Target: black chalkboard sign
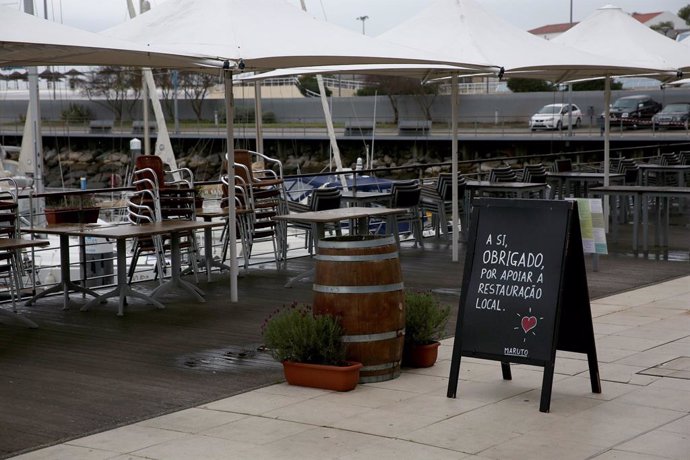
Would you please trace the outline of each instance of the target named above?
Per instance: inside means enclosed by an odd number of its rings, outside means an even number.
[[[540,410],[548,413],[556,349],[587,353],[593,392],[601,392],[589,299],[576,203],[565,201],[543,200],[478,199],[474,203],[464,273],[448,391],[448,397],[455,397],[456,393],[461,355],[501,361],[504,379],[511,379],[509,362],[545,367]]]

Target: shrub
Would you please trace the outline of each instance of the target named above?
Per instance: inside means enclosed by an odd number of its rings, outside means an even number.
[[[410,343],[421,344],[427,344],[439,340],[442,336],[450,314],[450,307],[441,305],[436,297],[430,292],[405,292],[405,315],[406,319],[405,328],[405,341]]]
[[[345,350],[341,341],[342,329],[338,318],[327,315],[314,315],[311,308],[307,305],[299,306],[295,302],[291,306],[278,309],[267,318],[262,326],[262,333],[266,346],[277,361],[291,361],[305,363],[335,365],[341,365],[345,363]]]
[[[78,104],[70,103],[67,109],[63,110],[61,114],[61,119],[68,123],[84,123],[92,119],[93,115],[91,111],[86,107]]]

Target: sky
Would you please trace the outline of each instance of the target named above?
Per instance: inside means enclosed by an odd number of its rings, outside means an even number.
[[[690,0],[475,0],[486,9],[522,29],[527,30],[547,24],[569,22],[571,3],[574,22],[585,18],[598,8],[607,4],[613,4],[628,12],[648,12],[667,11],[675,13],[684,6],[690,4]],[[361,33],[364,25],[364,32],[368,35],[374,36],[382,33],[414,15],[433,1],[431,0],[305,0],[309,12],[314,16]],[[48,5],[49,18],[73,26],[96,32],[127,20],[126,0],[33,0],[42,16],[44,3]],[[22,2],[18,0],[0,0],[0,5],[18,7]],[[152,8],[167,0],[149,0]],[[301,0],[286,0],[299,7]],[[365,16],[369,18],[363,21],[357,19]],[[134,0],[135,5],[139,5],[139,0]]]

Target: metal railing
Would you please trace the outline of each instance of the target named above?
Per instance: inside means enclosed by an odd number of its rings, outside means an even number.
[[[603,170],[603,151],[599,149],[573,152],[556,152],[536,155],[500,156],[490,158],[462,160],[458,162],[460,172],[469,178],[483,178],[492,167],[505,164],[520,170],[525,163],[543,162],[547,167],[557,159],[570,159],[582,170]],[[72,277],[89,286],[105,287],[115,283],[115,255],[111,243],[75,238],[70,241],[70,250],[80,255],[70,259],[76,261],[71,265],[76,275]],[[53,238],[54,244],[47,248],[25,251],[22,258],[24,284],[33,291],[51,286],[59,281],[61,263],[57,238]],[[405,178],[416,178],[427,180],[438,176],[438,172],[450,172],[451,162],[436,162],[438,163],[412,164],[388,168],[363,169],[343,172],[351,176],[355,185],[358,178],[364,175],[393,180]],[[67,190],[59,192],[66,196],[92,194],[97,198],[101,207],[101,217],[110,222],[122,222],[124,206],[122,195],[132,188],[126,187],[112,189],[80,190]],[[652,144],[612,149],[610,158],[625,157],[645,161],[658,157],[663,152],[690,149],[690,142],[680,142],[669,145]],[[307,254],[303,244],[304,232],[290,230],[288,237],[288,258],[299,257]],[[260,244],[255,247],[250,262],[252,266],[264,264],[273,265],[273,250],[269,243],[264,246]],[[153,279],[153,261],[141,260],[133,281],[138,282]],[[24,234],[30,232],[30,223],[41,216],[32,205],[26,203],[22,206]],[[318,173],[285,175],[285,181],[297,181],[316,176],[334,175],[333,171],[323,171]],[[214,259],[220,257],[222,229],[215,229],[212,233]],[[220,195],[205,196],[209,207],[219,207]],[[31,201],[49,194],[21,196],[20,201]],[[219,186],[220,181],[206,181],[197,184]],[[0,296],[7,288],[0,285]],[[199,234],[199,242],[204,241]]]

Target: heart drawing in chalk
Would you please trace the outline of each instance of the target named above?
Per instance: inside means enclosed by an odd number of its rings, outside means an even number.
[[[534,316],[530,316],[528,317],[526,316],[522,318],[521,323],[522,328],[524,331],[526,333],[535,328],[537,324],[537,318]]]

